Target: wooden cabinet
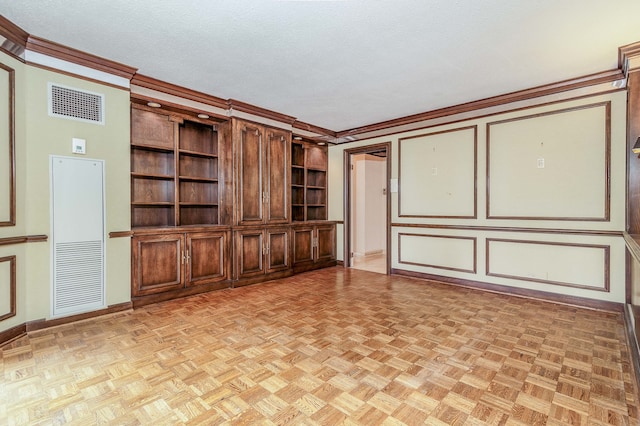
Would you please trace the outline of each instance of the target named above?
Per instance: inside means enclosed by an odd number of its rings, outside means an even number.
[[[294,141],[291,145],[291,216],[293,221],[304,221],[327,220],[327,148],[311,142],[299,141]]]
[[[239,120],[235,120],[234,127],[234,143],[236,154],[236,192],[237,224],[244,225],[289,223],[289,173],[290,133],[286,131]]]
[[[135,235],[132,240],[132,297],[137,297],[153,295],[161,293],[173,292],[181,295],[190,293],[183,290],[202,285],[208,285],[211,289],[228,287],[229,273],[229,231],[213,231],[192,232],[182,233],[163,233],[144,235]]]
[[[335,223],[323,223],[319,222],[294,225],[292,227],[292,252],[294,272],[299,272],[307,270],[336,265],[336,230]]]
[[[246,228],[235,231],[234,253],[235,261],[235,280],[244,280],[257,277],[262,281],[264,275],[271,275],[278,272],[280,276],[290,274],[291,269],[290,256],[290,231],[288,226],[278,226],[276,227],[254,228]],[[240,285],[245,284],[240,281]]]
[[[187,120],[181,116],[149,110],[134,104],[131,113],[132,128],[131,135],[131,206],[132,227],[168,227],[184,225],[205,225],[220,224],[221,187],[224,182],[220,173],[219,154],[221,147],[217,125]]]

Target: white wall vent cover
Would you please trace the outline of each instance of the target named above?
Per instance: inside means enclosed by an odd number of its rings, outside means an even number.
[[[50,116],[76,120],[99,124],[104,124],[104,95],[63,86],[58,84],[48,83],[48,98],[49,102],[48,109]]]

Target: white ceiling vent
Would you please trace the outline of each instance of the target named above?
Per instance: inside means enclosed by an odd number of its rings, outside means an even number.
[[[70,119],[99,124],[104,124],[104,95],[63,86],[58,84],[49,83],[49,97],[48,95],[49,103],[48,108],[50,116]]]

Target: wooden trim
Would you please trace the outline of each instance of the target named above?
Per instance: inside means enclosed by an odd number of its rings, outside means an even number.
[[[640,160],[639,156],[632,153],[631,151],[638,137],[640,137],[640,72],[636,72],[629,75],[627,85],[628,90],[627,107],[627,143],[626,147],[627,163],[626,183],[627,185],[626,210],[627,216],[626,230],[631,234],[640,234]]]
[[[463,237],[442,235],[422,234],[398,233],[398,263],[417,266],[454,271],[476,274],[477,272],[477,237]],[[471,270],[467,269],[456,268],[436,265],[434,264],[426,264],[414,262],[410,262],[402,261],[401,248],[401,236],[414,236],[434,238],[444,238],[466,240],[471,240],[473,243],[473,267]]]
[[[485,255],[486,267],[485,265],[486,276],[490,276],[546,284],[567,287],[610,293],[610,246],[604,245],[598,245],[554,242],[531,240],[520,240],[487,238],[485,241],[486,246],[485,251]],[[578,247],[581,248],[595,248],[604,250],[604,287],[596,287],[552,280],[540,279],[523,276],[495,273],[490,272],[490,242],[498,242],[522,244],[529,244],[553,246]]]
[[[344,164],[343,171],[343,183],[344,187],[343,196],[343,219],[342,223],[344,227],[343,233],[344,257],[344,267],[350,267],[351,263],[350,252],[351,254],[350,237],[351,232],[350,215],[351,181],[351,155],[382,151],[386,151],[387,187],[388,188],[391,177],[391,163],[390,159],[392,155],[392,142],[388,142],[378,143],[344,150],[343,159]],[[391,192],[387,190],[386,197],[386,259],[386,272],[388,276],[391,272]]]
[[[516,297],[520,297],[579,307],[619,313],[623,310],[623,304],[574,296],[570,296],[540,291],[487,283],[471,280],[461,279],[429,274],[398,269],[392,269],[392,274],[422,279],[435,282],[502,294]]]
[[[131,93],[130,95],[132,107],[139,109],[156,113],[161,112],[170,115],[175,116],[177,115],[184,120],[195,121],[203,124],[216,126],[220,123],[228,121],[229,117],[218,114],[205,110],[183,105],[172,103],[165,100],[145,96],[135,93]],[[156,102],[162,105],[160,108],[154,108],[147,106],[147,102]],[[205,113],[210,116],[208,119],[200,119],[197,115],[201,113]]]
[[[618,67],[624,71],[630,71],[626,69],[626,64],[627,60],[631,57],[640,55],[640,42],[635,42],[630,44],[622,46],[618,48]]]
[[[565,234],[572,235],[610,236],[611,237],[622,237],[623,233],[619,231],[576,230],[574,229],[554,229],[532,228],[506,227],[478,226],[452,225],[427,224],[405,223],[398,223],[394,222],[391,226],[396,227],[416,228],[439,229],[462,230],[484,231],[489,232],[506,232],[529,233]]]
[[[625,232],[624,231],[623,236],[627,249],[632,257],[638,262],[640,263],[640,235],[631,235]]]
[[[134,232],[132,231],[113,231],[109,233],[109,238],[118,238],[129,237],[133,236]]]
[[[227,102],[231,115],[233,115],[233,110],[235,110],[247,113],[285,123],[291,125],[295,122],[296,118],[291,116],[280,113],[260,107],[234,99],[229,99]]]
[[[0,246],[7,245],[36,242],[46,242],[48,239],[47,235],[33,235],[29,236],[18,236],[14,237],[0,238]]]
[[[637,324],[640,320],[640,311],[638,308],[631,305],[626,305],[624,311],[625,334],[630,355],[630,362],[635,374],[634,375],[636,382],[636,390],[640,390],[640,348],[638,338],[640,335],[640,330],[636,326],[634,334],[634,323]]]
[[[332,138],[336,138],[336,132],[325,128],[308,123],[297,120],[293,121],[293,132],[294,134],[296,129],[297,129],[325,136],[328,136]]]
[[[16,273],[16,255],[4,257],[0,257],[0,263],[9,262],[10,273],[9,280],[9,291],[10,303],[9,312],[5,313],[0,313],[0,321],[2,321],[15,316],[16,314],[16,292],[17,288]]]
[[[611,101],[605,101],[568,108],[528,115],[486,123],[486,215],[487,219],[514,220],[541,220],[564,221],[589,221],[610,222],[611,186]],[[491,214],[490,201],[491,186],[490,179],[491,141],[490,132],[491,126],[501,124],[541,117],[588,109],[601,107],[605,107],[605,182],[604,207],[605,209],[603,217],[568,217],[564,216],[560,217],[514,216],[495,216]]]
[[[351,129],[337,132],[335,137],[340,138],[401,126],[444,117],[483,109],[560,93],[604,83],[610,83],[625,78],[620,69],[614,69],[545,85],[488,98],[478,100],[408,116]],[[384,135],[376,135],[379,137]]]
[[[0,36],[4,37],[8,40],[10,45],[3,44],[2,49],[9,54],[21,60],[20,56],[26,47],[29,34],[25,31],[1,15],[0,16]]]
[[[5,70],[8,74],[8,89],[9,95],[7,108],[8,110],[8,172],[9,198],[7,201],[9,205],[9,217],[4,220],[6,218],[0,218],[0,227],[5,226],[16,226],[16,170],[15,147],[15,69],[0,63],[0,69]],[[0,199],[0,202],[5,201]]]
[[[27,334],[26,324],[23,323],[4,331],[0,331],[0,347],[7,344],[16,339],[22,337]]]
[[[26,47],[28,50],[46,55],[55,58],[98,70],[130,80],[138,69],[91,54],[62,45],[36,36],[29,35],[27,40]]]
[[[71,323],[78,321],[89,319],[105,315],[129,310],[133,308],[132,302],[126,302],[114,305],[111,305],[104,309],[84,313],[61,318],[45,320],[44,319],[26,322],[26,331],[29,332]]]
[[[398,217],[424,218],[465,219],[477,219],[477,202],[478,198],[477,191],[478,161],[478,124],[474,125],[468,126],[448,130],[440,131],[407,137],[398,139],[398,185],[401,189],[401,159],[402,161],[401,148],[402,142],[406,140],[419,138],[460,131],[463,131],[473,129],[474,135],[474,190],[473,215],[463,215],[459,216],[451,215],[406,215],[401,213],[401,209],[402,205],[401,200],[401,191],[398,192]]]
[[[131,80],[131,85],[134,85],[162,92],[168,94],[220,108],[224,109],[228,109],[228,105],[227,101],[221,98],[210,95],[173,84],[140,74],[136,73]]]

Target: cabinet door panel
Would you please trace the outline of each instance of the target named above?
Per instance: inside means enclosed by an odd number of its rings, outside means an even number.
[[[193,285],[202,284],[226,280],[228,277],[226,267],[226,233],[222,232],[207,232],[209,233],[187,234],[187,247],[189,258],[187,273],[187,285]]]
[[[237,278],[246,278],[264,273],[263,254],[264,243],[262,229],[255,231],[240,231],[236,233],[236,267]]]
[[[175,138],[176,124],[171,120],[169,116],[135,108],[131,110],[131,142],[136,145],[140,145],[158,147],[168,149],[175,149]]]
[[[267,273],[269,273],[290,268],[289,267],[289,231],[286,229],[267,229],[266,232],[268,244],[267,259]]]
[[[167,291],[182,288],[182,259],[184,240],[183,234],[172,234],[170,235],[137,237],[132,240],[133,262],[133,287],[132,292],[134,296],[139,296]]]
[[[293,260],[294,264],[298,264],[306,262],[313,262],[313,227],[305,227],[303,228],[293,228]]]
[[[265,179],[268,186],[267,222],[271,223],[284,223],[288,222],[289,216],[288,200],[289,188],[289,161],[290,145],[289,136],[286,132],[269,129],[267,132],[268,136],[266,161],[267,159],[267,166]]]
[[[317,244],[316,251],[317,249],[316,260],[319,261],[334,260],[336,256],[335,250],[336,246],[335,225],[328,226],[317,226]]]
[[[240,124],[239,134],[238,171],[238,211],[240,224],[262,223],[263,219],[263,161],[264,153],[262,131],[260,127],[254,126],[247,124]]]

